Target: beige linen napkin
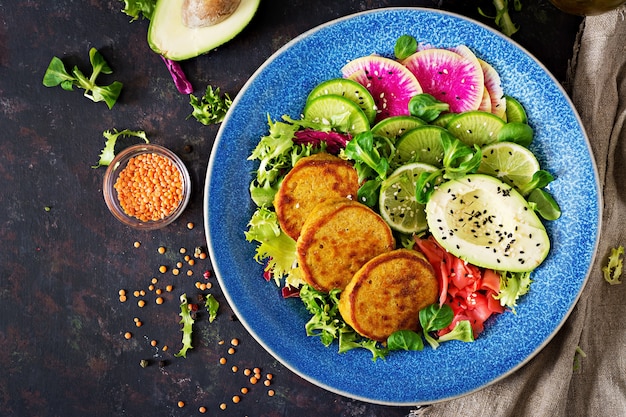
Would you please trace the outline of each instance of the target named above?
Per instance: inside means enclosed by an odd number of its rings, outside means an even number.
[[[410,417],[595,417],[626,417],[626,272],[621,285],[610,285],[604,281],[601,269],[612,247],[626,244],[626,6],[616,10],[599,16],[587,17],[582,26],[572,65],[571,96],[588,134],[597,164],[604,201],[602,227],[598,252],[589,280],[577,305],[563,327],[551,342],[533,359],[517,372],[482,390],[457,399],[420,408],[411,412]],[[576,169],[575,157],[572,157],[571,169]],[[579,365],[574,367],[575,357]]]

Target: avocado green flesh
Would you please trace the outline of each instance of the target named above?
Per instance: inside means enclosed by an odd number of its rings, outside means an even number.
[[[221,45],[230,40],[243,30],[252,19],[258,7],[260,0],[242,0],[234,13],[220,23],[210,26],[195,28],[189,28],[183,24],[182,15],[183,0],[158,0],[156,7],[151,20],[148,32],[148,43],[155,52],[169,59],[176,61],[192,58],[207,52]]]
[[[440,185],[432,194],[426,206],[426,214],[429,228],[434,237],[448,252],[476,266],[514,272],[522,272],[531,271],[541,264],[546,257],[550,248],[549,237],[541,221],[523,197],[510,186],[491,176],[478,174],[470,174],[455,180],[451,180]]]

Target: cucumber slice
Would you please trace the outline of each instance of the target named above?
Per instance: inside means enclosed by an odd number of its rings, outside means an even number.
[[[495,115],[487,112],[479,111],[470,111],[458,115],[451,119],[447,126],[447,130],[453,135],[464,143],[469,146],[477,145],[482,147],[483,146],[497,141],[498,133],[505,123],[502,119]]]
[[[514,189],[496,178],[482,174],[472,174],[440,184],[434,191],[425,207],[428,225],[433,236],[447,251],[468,262],[480,267],[516,272],[533,271],[546,257],[550,248],[550,241],[544,226],[527,201]]]
[[[514,98],[505,94],[506,106],[506,118],[507,122],[512,122],[527,123],[528,121],[526,112],[523,106]]]
[[[395,142],[399,137],[407,131],[414,128],[425,125],[426,123],[417,117],[409,116],[393,116],[382,120],[371,129],[372,134],[390,139]]]
[[[428,225],[426,219],[426,215],[424,210],[425,206],[416,201],[415,190],[417,179],[422,172],[432,172],[436,170],[434,166],[422,163],[411,163],[400,167],[396,170],[382,183],[379,198],[379,208],[381,215],[393,230],[408,234],[417,233],[427,229]]]
[[[396,147],[396,153],[392,162],[397,166],[405,164],[409,162],[421,162],[438,167],[442,167],[442,163],[444,152],[442,141],[442,136],[451,134],[447,130],[437,126],[429,125],[425,125],[407,131],[398,141]]]
[[[309,94],[307,98],[307,102],[321,96],[332,94],[341,96],[350,100],[360,107],[367,117],[370,123],[373,123],[377,113],[376,103],[368,90],[362,85],[350,79],[338,78],[325,81],[316,86]]]
[[[303,112],[305,120],[322,124],[343,133],[349,133],[354,135],[369,130],[370,126],[369,120],[360,107],[350,100],[338,95],[330,94],[317,97],[313,99],[306,104]]]

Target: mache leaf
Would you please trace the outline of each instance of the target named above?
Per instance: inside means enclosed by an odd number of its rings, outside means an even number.
[[[91,48],[89,52],[89,57],[92,68],[92,73],[88,78],[76,65],[72,70],[70,75],[61,60],[57,57],[53,57],[43,77],[43,85],[47,87],[52,87],[60,85],[64,90],[72,91],[74,86],[85,90],[83,95],[95,102],[104,101],[110,110],[114,106],[121,92],[123,85],[121,82],[116,81],[107,86],[103,86],[96,84],[96,79],[100,73],[111,74],[112,70],[101,54],[95,48]]]

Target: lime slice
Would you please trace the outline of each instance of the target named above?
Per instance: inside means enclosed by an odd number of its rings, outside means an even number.
[[[427,124],[417,117],[409,116],[393,116],[382,120],[375,125],[371,130],[373,135],[381,136],[393,140],[394,142],[404,133],[409,130]]]
[[[365,114],[371,124],[374,120],[377,113],[376,103],[368,90],[362,85],[353,80],[341,78],[336,78],[325,81],[316,86],[309,94],[306,101],[308,102],[318,97],[331,94],[341,96],[348,99],[358,105]]]
[[[358,105],[346,98],[332,94],[320,96],[311,100],[306,104],[303,112],[305,120],[323,124],[342,132],[347,133],[356,134],[369,130],[370,126],[368,118]]]
[[[511,122],[528,123],[527,115],[521,103],[514,98],[510,96],[505,96],[506,104],[506,118],[507,122]]]
[[[416,233],[426,230],[428,226],[424,209],[424,205],[417,202],[415,196],[416,181],[420,174],[424,172],[432,172],[436,170],[434,166],[422,163],[412,163],[400,167],[396,170],[385,180],[381,186],[379,201],[379,208],[381,215],[393,230],[407,234]]]
[[[396,147],[396,153],[393,162],[396,167],[411,162],[421,162],[441,168],[444,154],[442,140],[442,136],[451,134],[445,129],[437,126],[429,125],[425,125],[407,131],[398,141]]]
[[[490,175],[498,178],[519,190],[523,186],[531,182],[534,173],[540,170],[540,166],[536,158],[532,152],[523,146],[512,142],[498,142],[482,148],[482,160],[477,172]]]
[[[464,143],[470,146],[477,145],[481,146],[496,142],[499,130],[505,125],[504,121],[496,115],[487,112],[477,111],[469,111],[458,115],[450,120],[447,126],[449,132]]]

